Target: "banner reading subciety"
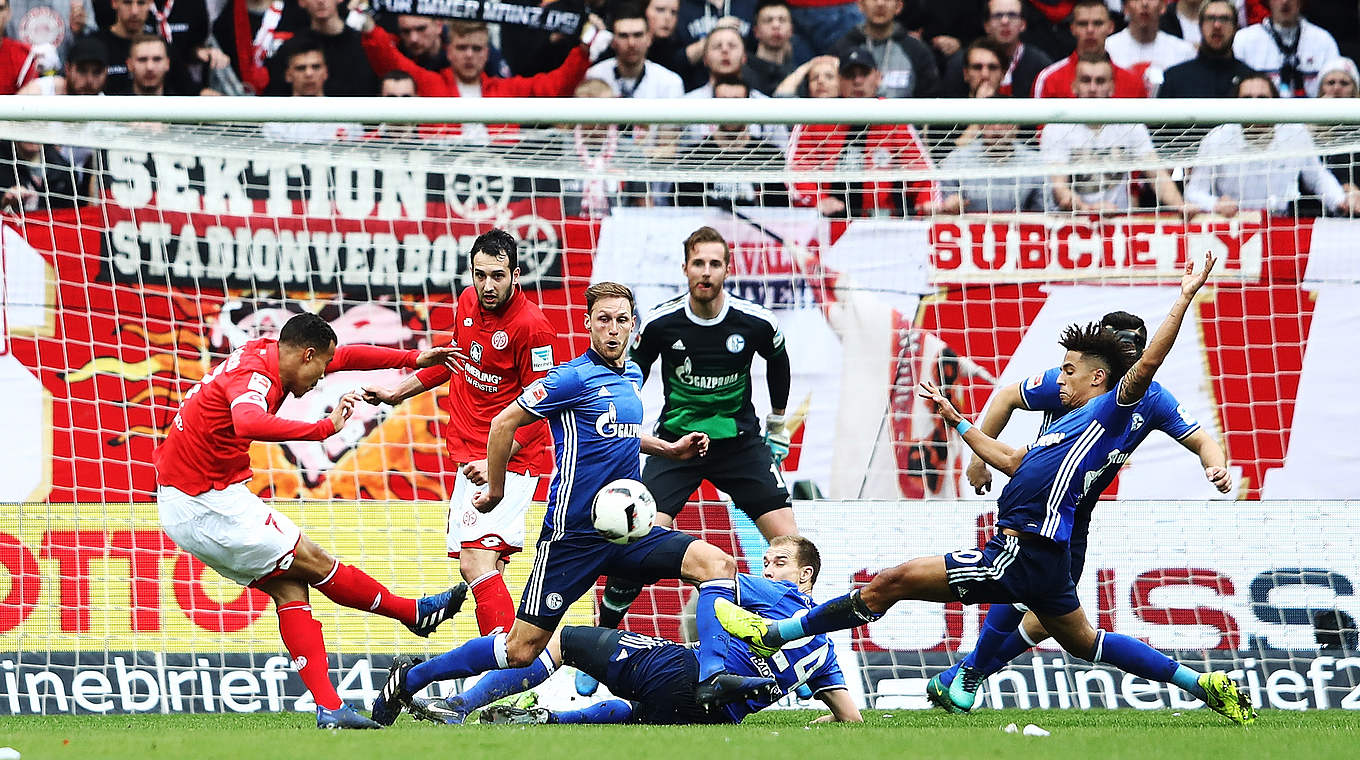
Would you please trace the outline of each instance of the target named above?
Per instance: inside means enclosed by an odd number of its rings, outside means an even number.
[[[585,15],[580,2],[559,0],[550,6],[495,0],[368,0],[374,11],[396,14],[427,16],[444,19],[506,24],[571,35],[577,33],[584,22]]]

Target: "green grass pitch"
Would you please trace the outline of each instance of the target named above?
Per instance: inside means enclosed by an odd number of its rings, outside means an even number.
[[[489,726],[443,727],[413,722],[405,716],[392,728],[378,732],[328,732],[315,729],[313,716],[301,714],[144,716],[0,717],[0,744],[20,751],[24,760],[116,758],[210,760],[344,760],[366,758],[529,760],[600,760],[611,756],[653,760],[719,760],[723,758],[801,760],[826,757],[848,760],[876,758],[1036,758],[1064,760],[1236,758],[1306,760],[1360,757],[1360,713],[1336,710],[1299,713],[1263,710],[1256,725],[1241,729],[1202,709],[1176,714],[1171,711],[986,710],[970,716],[949,716],[933,711],[868,711],[865,725],[806,725],[818,712],[768,711],[734,727],[558,726]],[[1046,738],[1003,733],[1002,726],[1010,723],[1039,725],[1052,733]]]

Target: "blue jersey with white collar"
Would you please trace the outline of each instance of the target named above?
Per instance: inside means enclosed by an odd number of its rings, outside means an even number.
[[[639,479],[643,409],[639,391],[643,379],[637,364],[629,361],[621,368],[611,366],[591,348],[581,356],[551,369],[545,377],[527,386],[517,401],[530,414],[548,419],[554,442],[555,472],[552,479],[542,537],[556,539],[571,533],[596,535],[591,518],[591,502],[604,485],[619,478]]]
[[[779,695],[733,703],[722,708],[737,722],[776,701],[778,697],[792,692],[805,682],[815,695],[828,690],[845,688],[845,680],[836,657],[833,645],[826,635],[818,635],[788,643],[770,658],[762,658],[753,652],[741,641],[734,639],[725,654],[724,663],[727,672],[752,677],[762,676],[775,679],[780,689]],[[757,575],[737,574],[737,604],[767,618],[776,619],[805,615],[815,604],[811,597],[801,591],[793,582],[775,581]]]
[[[1201,425],[1175,397],[1158,382],[1153,381],[1142,399],[1136,404],[1126,434],[1119,447],[1123,457],[1120,464],[1144,441],[1153,430],[1160,430],[1176,441],[1180,441],[1200,429]],[[1020,384],[1021,398],[1027,409],[1045,414],[1039,433],[1040,438],[1069,411],[1063,406],[1058,393],[1057,379],[1061,368],[1052,368],[1041,374],[1033,376]],[[1081,507],[1089,510],[1114,480],[1120,467],[1105,467],[1086,491]]]

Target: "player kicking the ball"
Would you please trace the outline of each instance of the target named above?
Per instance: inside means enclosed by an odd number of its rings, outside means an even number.
[[[1108,466],[1112,468],[1134,425],[1133,415],[1169,351],[1194,296],[1203,285],[1216,262],[1211,254],[1198,275],[1188,261],[1179,297],[1142,356],[1130,366],[1132,353],[1115,335],[1096,324],[1068,327],[1061,342],[1068,349],[1059,379],[1060,393],[1073,409],[1026,449],[1013,449],[971,426],[935,386],[923,382],[919,392],[985,462],[1012,477],[998,499],[998,534],[983,547],[912,560],[879,573],[866,587],[814,608],[804,617],[772,621],[728,603],[716,606],[716,614],[727,629],[752,644],[757,652],[771,652],[787,642],[807,636],[856,627],[880,618],[895,602],[907,599],[940,602],[1025,604],[1066,652],[1089,661],[1108,663],[1136,676],[1177,685],[1238,724],[1253,723],[1256,714],[1248,697],[1222,672],[1198,674],[1135,638],[1093,628],[1081,607],[1070,572],[1070,542],[1075,506]]]
[[[275,601],[283,643],[317,706],[318,728],[376,728],[380,727],[342,702],[329,678],[322,628],[312,615],[307,595],[311,586],[336,603],[399,620],[418,636],[427,636],[459,609],[466,594],[466,584],[418,600],[397,596],[358,568],[339,562],[304,535],[290,518],[266,504],[244,485],[251,477],[249,446],[254,441],[324,440],[342,429],[360,395],[345,393],[329,417],[310,423],[275,416],[287,395],[303,396],[329,371],[429,367],[457,356],[451,348],[403,351],[368,345],[336,346],[336,333],[323,319],[313,314],[298,314],[284,325],[277,340],[263,338],[249,341],[220,364],[186,395],[168,434],[153,454],[158,480],[157,500],[162,528],[175,544],[231,580],[266,592]]]
[[[641,371],[626,355],[635,309],[632,291],[616,283],[597,283],[586,290],[586,323],[592,346],[580,357],[552,369],[493,419],[487,447],[487,488],[473,503],[483,512],[493,509],[504,498],[506,466],[517,429],[546,417],[552,429],[556,468],[532,569],[511,631],[473,639],[457,649],[423,663],[397,657],[371,712],[375,721],[389,726],[416,692],[433,682],[509,668],[529,668],[551,673],[557,664],[544,651],[567,608],[589,590],[600,575],[616,573],[651,583],[663,578],[681,578],[699,586],[699,670],[695,701],[709,709],[736,700],[772,684],[773,680],[724,673],[726,650],[735,644],[711,615],[718,598],[735,599],[736,560],[717,547],[684,534],[655,526],[646,536],[626,545],[610,543],[594,529],[590,503],[605,484],[621,478],[638,479],[640,452],[685,460],[706,452],[708,440],[703,433],[691,433],[671,443],[642,433]]]
[[[485,515],[473,506],[473,496],[486,485],[486,444],[492,418],[553,366],[555,332],[542,312],[520,291],[516,241],[509,233],[495,228],[477,237],[468,259],[474,285],[464,290],[458,300],[452,343],[468,355],[455,372],[440,364],[410,376],[392,390],[366,389],[366,401],[395,404],[450,380],[446,409],[450,418],[445,433],[448,456],[458,469],[447,520],[447,549],[450,557],[458,558],[460,572],[476,599],[476,617],[481,635],[508,631],[515,619],[515,606],[502,575],[509,557],[523,549],[526,514],[542,475],[552,467],[549,429],[542,420],[516,430],[507,467],[504,500]]]
[[[1035,615],[1012,605],[991,605],[973,650],[961,661],[931,679],[926,688],[928,699],[947,712],[966,712],[971,710],[986,678],[1049,636]],[[1133,412],[1133,419],[1142,419],[1144,423],[1132,426],[1119,448],[1123,455],[1129,455],[1154,430],[1160,430],[1198,456],[1208,481],[1224,494],[1232,488],[1223,449],[1161,384],[1154,381]],[[1069,404],[1084,404],[1089,398],[1087,393],[1064,396],[1059,379],[1063,372],[1060,367],[998,390],[989,401],[979,429],[988,436],[998,436],[1016,409],[1044,412],[1045,418],[1038,435],[1042,437],[1055,420],[1072,409]],[[1102,494],[1118,475],[1120,465],[1104,468],[1076,504],[1072,531],[1069,539],[1070,573],[1074,584],[1081,582],[1092,516]],[[1119,310],[1103,316],[1101,327],[1111,332],[1140,358],[1146,344],[1147,330],[1142,318]],[[983,461],[975,455],[967,470],[968,480],[980,496],[991,488],[991,474]]]
[[[555,711],[496,704],[482,711],[483,723],[553,723],[734,724],[804,685],[832,711],[816,721],[860,722],[862,718],[847,690],[831,641],[821,635],[788,645],[768,658],[757,655],[747,646],[737,643],[727,649],[724,664],[730,673],[774,677],[778,686],[714,711],[705,710],[693,699],[700,665],[693,649],[664,639],[601,627],[567,626],[552,638],[547,651],[555,663],[571,665],[603,682],[618,699],[605,700],[579,710]],[[809,595],[822,565],[819,553],[813,542],[798,536],[773,537],[764,555],[762,576],[737,575],[737,596],[742,604],[765,615],[781,617],[804,613],[814,605]],[[534,675],[520,671],[495,671],[484,676],[470,689],[446,700],[415,700],[411,711],[416,717],[449,724],[462,724],[471,712],[498,699],[535,687],[547,674],[545,668]]]

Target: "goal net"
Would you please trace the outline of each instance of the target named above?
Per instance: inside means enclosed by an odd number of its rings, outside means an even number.
[[[1222,262],[1156,377],[1179,400],[1182,422],[1199,425],[1227,454],[1233,489],[1219,495],[1195,453],[1158,431],[1139,448],[1095,511],[1079,596],[1097,626],[1139,637],[1194,667],[1230,670],[1264,707],[1360,707],[1358,454],[1347,436],[1360,426],[1351,380],[1360,310],[1356,168],[1360,112],[1274,102],[1253,114],[1219,102],[1219,119],[1148,103],[815,103],[705,102],[683,107],[629,102],[326,103],[303,114],[270,100],[274,115],[244,122],[187,104],[88,103],[77,120],[46,121],[71,99],[37,109],[5,106],[3,177],[3,376],[10,443],[0,473],[0,713],[307,710],[311,703],[282,649],[266,595],[230,584],[173,545],[158,526],[152,453],[186,393],[232,350],[306,310],[325,317],[344,341],[419,348],[448,340],[474,236],[498,226],[520,239],[521,287],[559,329],[559,357],[585,349],[583,289],[610,279],[633,286],[643,310],[685,290],[681,241],[700,225],[715,226],[732,245],[730,291],[776,312],[792,359],[791,452],[783,465],[801,530],[820,544],[823,568],[813,597],[829,600],[903,560],[975,547],[992,535],[1002,474],[976,495],[965,448],[913,394],[918,381],[935,381],[975,420],[995,390],[1036,385],[1061,359],[1060,328],[1126,310],[1156,329],[1173,300],[1185,261],[1213,251]],[[407,595],[442,589],[458,576],[443,543],[453,471],[443,452],[448,392],[440,388],[393,408],[360,406],[355,421],[326,442],[256,443],[250,488],[285,510],[319,544]],[[970,649],[986,608],[902,602],[878,623],[833,637],[851,690],[868,707],[924,707],[924,681]],[[1194,707],[1187,695],[1063,655],[1049,643],[1022,657],[988,683],[990,705]],[[425,642],[388,620],[318,602],[342,698],[369,702],[393,653],[436,654],[477,634],[469,613]],[[749,518],[706,483],[677,522],[760,572],[764,540]],[[690,591],[674,582],[648,588],[625,621],[630,630],[684,639]],[[399,371],[334,373],[280,414],[318,420],[349,389],[397,383]],[[543,504],[529,515],[529,547],[508,566],[512,595],[524,589]],[[1043,415],[1018,410],[1000,437],[1018,447],[1036,438]],[[571,608],[566,623],[590,623],[600,588]],[[753,402],[762,417],[770,406],[758,362]],[[658,377],[643,387],[652,420],[662,403]]]

